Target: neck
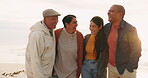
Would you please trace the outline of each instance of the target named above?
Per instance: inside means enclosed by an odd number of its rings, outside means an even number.
[[[122,20],[117,21],[113,22],[112,21],[112,26],[120,26],[120,24]]]
[[[66,28],[66,30],[69,34],[73,34],[74,32]]]
[[[98,34],[96,33],[91,33],[91,35],[96,36]]]

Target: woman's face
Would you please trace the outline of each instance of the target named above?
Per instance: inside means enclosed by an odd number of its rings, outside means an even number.
[[[102,27],[103,26],[99,26],[99,28],[95,23],[91,21],[90,24],[90,28],[91,34],[96,35]]]

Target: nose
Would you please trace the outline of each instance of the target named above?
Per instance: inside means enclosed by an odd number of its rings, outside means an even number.
[[[75,26],[76,28],[78,25],[78,23],[76,23]]]
[[[92,31],[92,27],[90,25],[89,29]]]
[[[107,15],[109,15],[111,13],[108,11]]]

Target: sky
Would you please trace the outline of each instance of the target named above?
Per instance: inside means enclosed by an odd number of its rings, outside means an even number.
[[[147,37],[148,30],[147,21],[148,23],[147,17],[148,19],[148,1],[146,0],[0,0],[0,46],[22,46],[25,48],[26,44],[27,46],[28,36],[30,32],[30,27],[35,23],[43,19],[42,15],[42,11],[46,9],[54,9],[60,13],[61,13],[61,16],[59,17],[59,21],[57,25],[57,28],[63,27],[62,23],[62,19],[65,15],[69,14],[73,14],[77,16],[78,24],[78,25],[77,29],[81,31],[83,34],[84,35],[90,33],[89,28],[90,19],[94,16],[99,16],[103,18],[105,23],[108,23],[108,20],[107,13],[112,4],[120,4],[124,6],[126,11],[124,19],[125,20],[137,28],[138,34],[142,42],[142,46],[144,49],[148,48],[148,35]]]
[[[141,58],[140,65],[140,69],[143,69],[138,72],[141,72],[139,76],[141,78],[147,77],[147,67],[148,47],[148,28],[147,24],[148,20],[147,21],[148,15],[148,0],[0,0],[0,62],[9,63],[19,63],[24,64],[25,54],[25,49],[27,45],[28,41],[28,36],[30,32],[30,27],[35,23],[43,19],[42,14],[43,10],[48,9],[54,9],[60,13],[61,13],[61,16],[59,16],[59,21],[57,25],[57,29],[63,27],[62,20],[63,17],[68,14],[73,14],[77,16],[78,24],[78,25],[77,29],[82,32],[83,35],[90,33],[89,27],[90,19],[94,16],[99,16],[103,18],[105,23],[108,23],[108,18],[107,13],[112,4],[119,4],[123,5],[126,11],[124,18],[124,20],[125,20],[137,28],[138,35],[141,40],[144,53]]]

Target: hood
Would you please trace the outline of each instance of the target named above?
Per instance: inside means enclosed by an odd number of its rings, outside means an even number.
[[[40,21],[36,23],[29,29],[32,31],[42,31],[48,34],[50,34],[49,31],[50,30],[46,27],[45,26],[42,22],[41,24],[41,21]]]

